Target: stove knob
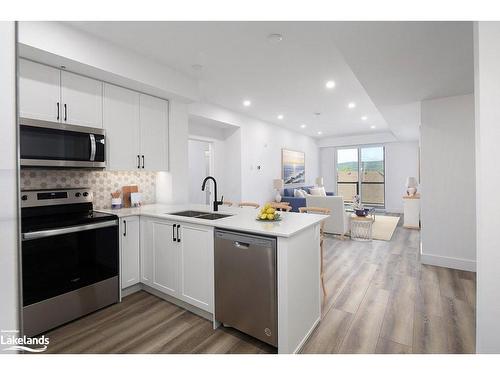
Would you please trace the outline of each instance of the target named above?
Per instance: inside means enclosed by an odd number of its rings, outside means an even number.
[[[26,195],[22,195],[21,199],[24,201],[26,201],[28,198],[28,196]]]
[[[75,197],[80,197],[81,193],[77,192],[76,194],[75,192]]]
[[[88,192],[84,192],[83,195],[85,197],[87,197],[89,195]]]

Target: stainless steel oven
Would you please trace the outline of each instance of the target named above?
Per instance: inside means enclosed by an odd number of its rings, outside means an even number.
[[[21,166],[42,167],[72,167],[103,168],[106,166],[105,159],[105,133],[104,129],[86,127],[25,118],[20,118],[20,146]]]
[[[117,216],[93,211],[92,206],[92,192],[87,189],[21,191],[22,221],[22,270],[23,334],[33,336],[43,332],[118,301],[119,297],[119,250],[118,221]]]

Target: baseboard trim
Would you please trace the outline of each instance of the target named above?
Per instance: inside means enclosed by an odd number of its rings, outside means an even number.
[[[121,292],[121,296],[125,297],[137,292],[141,291],[141,290],[153,295],[166,301],[174,304],[197,315],[210,321],[214,321],[214,316],[213,314],[199,308],[183,301],[179,299],[168,295],[153,288],[142,283],[139,283],[124,289]]]
[[[131,286],[121,290],[121,297],[123,298],[139,291],[142,290],[140,282]]]
[[[142,290],[158,297],[176,305],[197,315],[210,321],[214,321],[214,315],[197,307],[183,301],[177,298],[170,296],[151,287],[141,283]]]
[[[461,258],[457,258],[441,256],[426,254],[422,253],[420,259],[422,264],[432,265],[437,266],[467,271],[476,272],[476,261]]]

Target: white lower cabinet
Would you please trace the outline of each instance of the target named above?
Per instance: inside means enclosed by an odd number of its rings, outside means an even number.
[[[152,251],[152,270],[153,268],[152,281],[153,287],[165,293],[174,297],[178,297],[179,252],[177,242],[173,240],[175,235],[173,233],[176,229],[173,223],[160,221],[152,221],[151,239]]]
[[[213,245],[213,228],[204,226],[181,223],[146,217],[141,217],[141,282],[155,289],[213,314],[213,270],[214,266]]]
[[[180,262],[180,292],[182,300],[209,312],[213,312],[213,275],[214,251],[213,228],[209,227],[197,226],[189,224],[181,224],[180,239],[181,237]]]
[[[124,289],[140,282],[140,233],[139,216],[133,216],[120,219],[120,244],[121,254],[120,252],[121,266],[121,288]]]
[[[140,220],[141,235],[140,258],[140,277],[141,283],[146,284],[144,285],[152,286],[153,272],[153,240],[152,236],[153,232],[153,221],[145,217],[141,217]]]

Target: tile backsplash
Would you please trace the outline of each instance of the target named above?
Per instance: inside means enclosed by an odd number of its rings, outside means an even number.
[[[139,190],[142,194],[143,203],[147,204],[155,202],[155,194],[156,172],[136,171],[104,171],[82,170],[53,170],[31,169],[22,169],[20,175],[21,190],[32,189],[70,188],[87,187],[92,190],[94,198],[94,208],[109,208],[111,205],[111,193],[127,185],[137,185]]]

